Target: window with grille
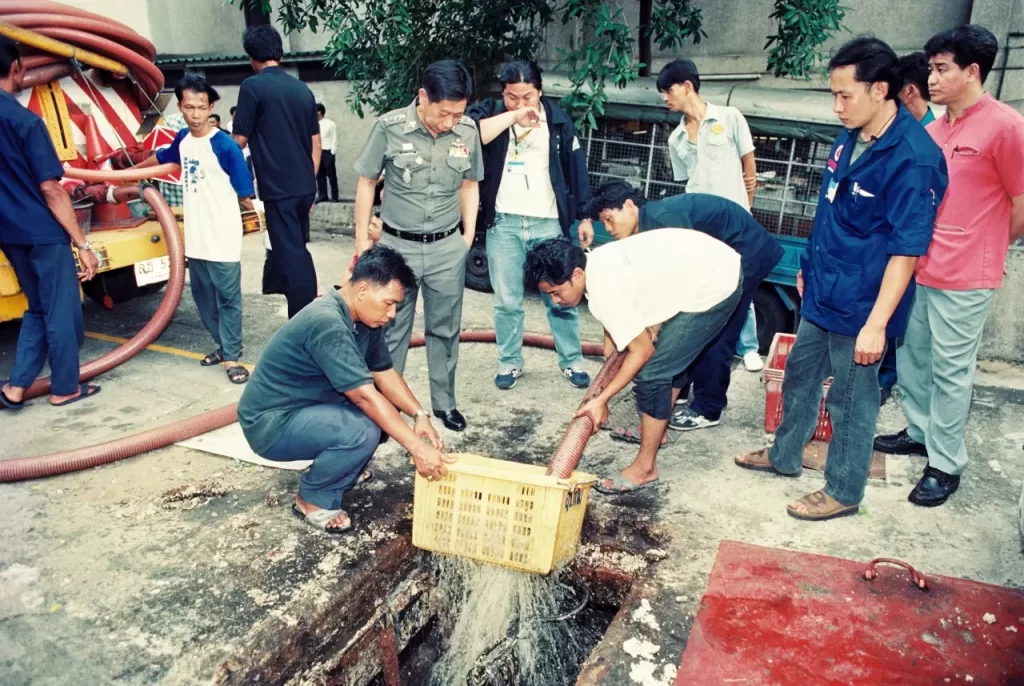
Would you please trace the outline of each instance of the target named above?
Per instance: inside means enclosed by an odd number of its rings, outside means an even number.
[[[769,231],[783,236],[805,237],[810,236],[822,175],[831,146],[827,144],[779,136],[754,136],[758,178],[758,189],[754,199],[753,214]],[[674,127],[667,124],[625,120],[599,119],[597,129],[586,135],[582,142],[586,150],[591,184],[595,186],[612,179],[625,180],[643,191],[646,197],[653,200],[685,192],[684,184],[674,181],[668,150],[668,139]]]

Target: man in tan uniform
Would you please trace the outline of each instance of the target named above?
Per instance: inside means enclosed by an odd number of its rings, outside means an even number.
[[[454,391],[464,288],[466,255],[474,240],[479,202],[479,182],[483,177],[483,162],[476,124],[464,114],[473,86],[469,72],[459,61],[442,60],[427,67],[416,99],[408,107],[385,113],[376,122],[355,167],[360,176],[356,193],[356,252],[361,253],[370,246],[369,233],[375,186],[383,170],[385,182],[381,215],[383,226],[380,242],[398,251],[414,271],[417,289],[407,293],[388,332],[388,345],[395,369],[403,373],[411,335],[418,291],[423,291],[427,357],[433,413],[451,430],[462,431],[467,423],[457,408]]]

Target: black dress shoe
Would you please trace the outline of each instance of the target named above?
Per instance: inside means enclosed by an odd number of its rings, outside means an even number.
[[[873,449],[887,454],[906,455],[913,455],[928,456],[925,445],[910,438],[906,429],[897,433],[877,436],[874,440]]]
[[[450,411],[433,411],[434,416],[440,419],[445,427],[452,431],[463,431],[467,425],[465,418],[456,408]]]
[[[929,466],[918,483],[909,495],[908,500],[917,505],[927,507],[933,507],[941,505],[957,490],[960,482],[960,475],[951,475]]]

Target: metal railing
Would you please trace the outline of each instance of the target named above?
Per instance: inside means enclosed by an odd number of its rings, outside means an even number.
[[[827,144],[776,136],[754,136],[758,177],[758,189],[754,199],[753,214],[768,230],[778,235],[801,237],[810,236],[822,175],[830,148]],[[652,200],[683,193],[686,185],[674,181],[668,150],[668,140],[673,128],[667,124],[624,120],[599,119],[597,129],[585,136],[583,141],[587,154],[590,180],[593,187],[611,179],[625,180],[643,191],[646,197]]]

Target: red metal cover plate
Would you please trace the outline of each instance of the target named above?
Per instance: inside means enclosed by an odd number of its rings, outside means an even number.
[[[1009,686],[1024,684],[1024,591],[953,578],[928,575],[929,592],[913,586],[906,570],[878,566],[879,577],[870,582],[862,578],[868,563],[722,541],[678,673],[676,686],[738,684],[744,686],[904,685],[965,684]]]

